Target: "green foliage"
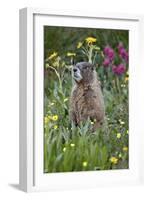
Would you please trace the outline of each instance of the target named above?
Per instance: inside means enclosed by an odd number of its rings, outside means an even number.
[[[102,66],[103,56],[103,51],[99,50],[109,43],[115,49],[119,41],[122,41],[127,47],[128,41],[128,31],[104,30],[89,29],[86,31],[83,29],[45,27],[45,60],[44,83],[44,163],[44,173],[53,172],[86,171],[91,170],[123,169],[128,168],[128,86],[128,76],[126,72],[120,76],[118,76],[112,72],[111,67],[105,68]],[[77,62],[79,58],[83,60],[88,59],[96,65],[96,70],[99,76],[101,83],[104,97],[106,112],[105,122],[102,127],[94,132],[90,132],[92,125],[91,121],[87,120],[86,124],[81,124],[80,127],[73,127],[69,119],[69,99],[72,87],[71,72],[71,63],[74,58]],[[88,35],[98,38],[96,44],[86,44],[85,39]],[[90,51],[92,47],[92,54],[85,55],[84,52]],[[73,55],[67,56],[67,51],[72,51]],[[78,42],[82,42],[82,46],[77,49]],[[116,58],[116,62],[119,62],[120,58]],[[96,57],[94,57],[96,51]]]
[[[68,59],[65,54],[70,51],[71,52],[77,53],[77,56],[75,60],[75,62],[80,61],[82,56],[78,54],[79,53],[79,49],[77,49],[76,48],[78,43],[83,41],[89,36],[91,36],[97,38],[97,44],[101,49],[107,45],[111,44],[114,49],[118,45],[118,41],[123,41],[124,44],[127,48],[128,42],[128,31],[117,30],[109,29],[100,29],[88,28],[90,29],[84,28],[62,27],[53,27],[45,26],[44,29],[44,54],[45,58],[47,58],[49,54],[55,52],[60,52],[60,54],[67,63]],[[75,48],[76,50],[76,52],[75,52]]]

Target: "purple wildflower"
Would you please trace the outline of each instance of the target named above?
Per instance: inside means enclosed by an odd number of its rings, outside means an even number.
[[[129,59],[128,53],[124,47],[122,42],[120,42],[118,46],[118,50],[120,57],[126,61],[127,63],[128,61],[128,57]]]
[[[103,65],[106,67],[108,67],[111,62],[109,58],[106,57],[103,62]]]
[[[125,71],[126,69],[124,64],[120,64],[117,66],[114,65],[112,68],[113,73],[117,75],[122,75]]]
[[[120,53],[119,53],[121,58],[125,60],[127,63],[128,61],[128,53],[123,47],[120,51]]]
[[[108,55],[108,53],[110,49],[109,45],[108,47],[107,45],[104,49],[104,54],[107,55]]]
[[[117,47],[120,54],[121,49],[124,48],[123,43],[121,41],[118,45],[118,47]]]
[[[114,58],[114,54],[115,56],[114,51],[111,47],[107,46],[104,48],[104,53],[110,60],[111,62]]]

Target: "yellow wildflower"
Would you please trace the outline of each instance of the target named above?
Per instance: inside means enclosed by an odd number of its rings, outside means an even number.
[[[124,125],[126,123],[120,119],[119,121],[121,125]]]
[[[93,123],[95,122],[91,121],[91,125],[95,124]]]
[[[82,163],[83,167],[87,167],[88,163],[85,161]]]
[[[68,101],[68,98],[66,98],[65,97],[64,102]]]
[[[120,158],[122,158],[122,154],[120,152],[118,156]]]
[[[123,147],[123,151],[126,152],[128,151],[128,147],[124,146],[126,147]]]
[[[53,121],[57,121],[58,119],[58,115],[54,115],[52,118]]]
[[[54,126],[55,131],[58,127],[57,125],[54,125]]]
[[[66,147],[64,147],[63,150],[64,153],[66,151]]]
[[[77,49],[82,48],[80,47],[84,44],[82,42],[78,42],[77,47]]]
[[[121,84],[122,89],[123,88],[127,86],[125,84]]]
[[[110,162],[113,164],[117,164],[118,162],[118,158],[117,158],[113,156],[113,157],[110,158]]]
[[[71,147],[75,147],[75,144],[73,143],[70,144]]]
[[[52,103],[50,104],[51,106],[55,104],[56,103]]]
[[[129,79],[129,77],[125,77],[125,81],[126,83]]]
[[[50,119],[51,121],[52,117],[48,115],[47,117],[49,121]]]
[[[96,38],[92,37],[88,37],[84,40],[86,40],[87,44],[91,44],[96,42],[98,40]]]
[[[76,56],[76,53],[74,53],[68,52],[67,55],[68,57],[72,57]]]
[[[120,139],[121,137],[121,133],[117,133],[117,138]]]
[[[58,55],[57,52],[53,52],[48,58],[50,60],[57,56]]]
[[[44,122],[46,125],[49,121],[49,118],[48,117],[44,117]]]

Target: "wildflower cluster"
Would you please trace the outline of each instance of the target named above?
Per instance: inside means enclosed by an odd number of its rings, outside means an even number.
[[[114,58],[115,54],[113,49],[109,46],[106,46],[104,49],[104,53],[105,57],[103,63],[104,67],[108,67],[112,62]]]
[[[117,48],[117,49],[116,53],[113,48],[109,46],[106,46],[103,51],[104,55],[104,57],[103,66],[107,68],[108,67],[112,67],[112,72],[117,75],[119,76],[125,73],[126,69],[126,65],[128,64],[128,58],[129,58],[127,50],[125,49],[122,42],[120,42]],[[116,56],[118,60],[117,54],[119,55],[120,61],[121,63],[117,65],[115,63],[115,58]]]
[[[113,157],[110,158],[110,162],[115,165],[118,163],[118,158],[117,158],[113,156]]]
[[[85,39],[88,45],[95,43],[97,40],[96,38],[92,37],[88,37]]]
[[[101,49],[96,45],[97,39],[97,38],[89,36],[90,37],[84,38],[86,39],[82,42],[80,42],[82,41],[78,42],[77,47],[77,49],[81,50],[82,54],[84,54],[84,56],[86,56],[87,61],[91,63],[94,63],[95,62],[95,58],[97,54],[97,52]]]
[[[129,58],[127,50],[125,49],[122,42],[120,42],[118,46],[118,51],[120,58],[122,58],[127,64],[128,62],[128,60]]]
[[[49,123],[50,122],[56,122],[58,119],[58,115],[54,115],[52,116],[48,115],[44,117],[44,123],[46,127]],[[58,125],[54,125],[53,128],[56,130],[58,127]]]
[[[72,150],[75,146],[75,144],[74,143],[70,143],[69,146],[64,146],[63,148],[63,152],[66,152],[67,150],[71,150],[72,147]]]

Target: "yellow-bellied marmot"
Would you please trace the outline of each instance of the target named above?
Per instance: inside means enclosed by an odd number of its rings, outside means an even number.
[[[85,122],[88,118],[94,122],[94,130],[99,127],[102,122],[103,122],[105,113],[103,96],[101,90],[99,82],[97,78],[97,74],[93,65],[87,62],[80,62],[73,66],[72,72],[72,76],[75,81],[75,83],[72,90],[70,101],[70,116],[71,120],[76,126],[80,124],[80,122]]]

